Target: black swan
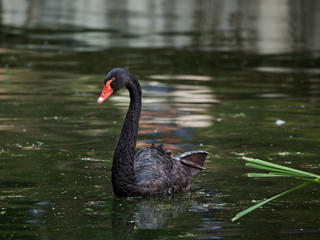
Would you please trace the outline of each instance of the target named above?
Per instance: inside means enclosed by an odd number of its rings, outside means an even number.
[[[141,98],[142,92],[138,80],[129,70],[122,68],[117,68],[110,71],[104,79],[104,88],[97,102],[102,103],[113,93],[124,87],[127,88],[130,94],[130,102],[118,143],[114,153],[112,169],[112,182],[114,194],[121,197],[140,196],[149,196],[164,195],[186,191],[190,189],[192,177],[201,170],[205,169],[203,163],[208,153],[204,151],[195,151],[187,152],[175,157],[171,156],[170,152],[165,152],[162,144],[155,146],[155,145],[139,150],[135,156],[135,150],[138,132],[141,107]]]

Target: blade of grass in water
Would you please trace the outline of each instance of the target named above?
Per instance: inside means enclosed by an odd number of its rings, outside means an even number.
[[[313,183],[317,183],[320,184],[320,176],[315,174],[283,166],[276,164],[267,162],[262,160],[243,157],[244,160],[248,162],[246,166],[263,170],[270,171],[270,173],[248,173],[247,176],[252,177],[258,178],[263,177],[295,177],[306,182],[298,186],[272,197],[253,206],[239,213],[233,218],[232,217],[232,222],[236,221],[243,216],[251,212],[267,203],[273,200],[283,196],[301,188]]]
[[[246,161],[251,162],[257,164],[269,167],[274,168],[285,171],[293,172],[305,176],[316,178],[320,178],[320,176],[315,174],[299,170],[288,167],[287,167],[280,165],[272,163],[267,162],[262,160],[245,157],[241,157]]]
[[[288,190],[275,196],[268,199],[253,206],[237,214],[236,215],[231,221],[233,222],[238,220],[238,219],[251,212],[267,203],[273,200],[290,193],[301,188],[306,186],[312,183],[310,182],[306,182],[298,186]]]
[[[283,176],[284,175],[288,177],[310,177],[310,173],[301,171],[300,172],[286,171],[280,169],[268,167],[266,167],[262,165],[251,163],[246,163],[246,166],[249,167],[263,170],[270,171],[270,173],[275,174],[279,174],[279,176]],[[269,177],[271,176],[267,176],[265,177]]]
[[[304,177],[299,174],[294,173],[290,173],[274,172],[270,172],[268,173],[247,173],[246,176],[254,178],[269,177],[293,177],[300,178],[300,179]]]
[[[280,170],[276,168],[267,167],[262,165],[251,163],[246,163],[246,166],[249,167],[258,169],[265,170],[273,172],[278,172],[289,173],[289,171]]]
[[[271,177],[292,177],[287,175],[287,174],[271,173],[247,173],[246,176],[253,178]]]
[[[314,179],[302,178],[298,178],[298,179],[312,183],[316,183],[320,184],[320,179]]]

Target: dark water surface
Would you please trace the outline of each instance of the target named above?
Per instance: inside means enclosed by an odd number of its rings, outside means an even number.
[[[296,179],[251,179],[243,176],[248,171],[240,157],[245,155],[320,174],[320,5],[318,1],[103,1],[33,1],[1,0],[0,58],[0,239],[317,239],[320,235],[319,186],[311,185],[253,212],[234,224],[230,220],[238,212],[253,205],[255,201],[267,198],[300,184]],[[101,92],[105,73],[115,67],[128,67],[139,79],[143,89],[143,106],[137,148],[153,143],[165,143],[165,147],[175,154],[194,149],[209,151],[209,156],[205,165],[207,169],[195,177],[193,191],[168,197],[133,199],[120,199],[113,196],[110,173],[113,155],[129,100],[126,90],[120,91],[102,105],[95,103]]]

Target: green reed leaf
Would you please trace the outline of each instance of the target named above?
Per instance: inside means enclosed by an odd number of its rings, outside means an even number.
[[[233,222],[237,221],[238,219],[251,212],[267,203],[280,197],[290,193],[308,185],[312,183],[310,182],[306,182],[304,183],[286,191],[270,198],[255,205],[239,213],[233,218],[230,220]]]
[[[249,163],[246,164],[246,166],[262,170],[271,171],[268,173],[247,173],[246,175],[249,177],[259,178],[266,177],[295,177],[306,182],[286,191],[270,198],[255,205],[239,213],[233,218],[232,217],[232,222],[236,221],[243,216],[251,212],[269,202],[283,196],[310,184],[316,183],[320,184],[320,175],[318,175],[311,173],[295,169],[272,163],[267,162],[259,159],[248,158],[243,156],[242,158]]]
[[[265,170],[273,172],[279,172],[286,173],[290,173],[290,171],[286,171],[275,168],[267,167],[262,165],[251,163],[246,163],[246,166],[249,167],[258,169]]]
[[[271,177],[292,177],[292,176],[287,174],[271,173],[248,173],[245,175],[252,178],[256,178]]]
[[[299,170],[293,168],[287,167],[280,165],[272,163],[267,162],[262,160],[245,157],[243,156],[242,158],[246,161],[254,163],[260,165],[273,168],[284,171],[298,173],[296,174],[301,174],[301,176],[316,178],[320,178],[320,175],[318,175],[311,173]]]

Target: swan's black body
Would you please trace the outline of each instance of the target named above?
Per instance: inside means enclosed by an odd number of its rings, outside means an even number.
[[[123,197],[136,196],[165,195],[185,191],[189,189],[191,185],[192,176],[204,168],[203,164],[208,152],[200,151],[196,151],[185,153],[177,157],[173,157],[163,149],[162,144],[156,147],[153,145],[149,148],[140,149],[135,156],[135,148],[137,139],[141,106],[141,89],[138,81],[135,76],[126,69],[118,68],[109,72],[104,81],[105,87],[104,91],[98,101],[100,103],[107,99],[110,94],[115,92],[121,88],[126,87],[130,94],[130,103],[116,149],[114,154],[112,170],[112,182],[115,195]],[[103,96],[108,91],[107,96]]]

